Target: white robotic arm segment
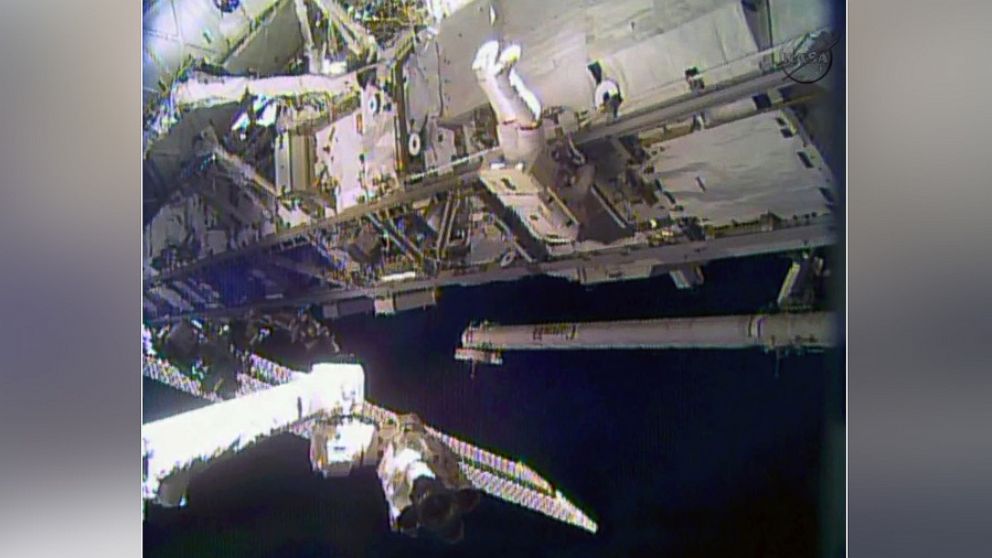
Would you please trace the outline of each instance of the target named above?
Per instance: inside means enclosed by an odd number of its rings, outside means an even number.
[[[315,74],[306,74],[295,76],[280,76],[261,78],[198,76],[176,85],[173,94],[173,99],[177,106],[184,108],[218,105],[241,102],[246,93],[254,96],[271,98],[282,97],[293,97],[306,94],[321,94],[331,97],[357,90],[357,82],[353,74],[332,77]]]
[[[364,401],[364,370],[358,364],[317,364],[310,374],[296,376],[288,383],[142,425],[144,461],[143,494],[144,499],[155,499],[165,504],[175,504],[174,499],[161,497],[161,483],[173,475],[184,475],[195,467],[208,465],[210,461],[226,453],[239,451],[251,444],[313,417],[358,414]]]

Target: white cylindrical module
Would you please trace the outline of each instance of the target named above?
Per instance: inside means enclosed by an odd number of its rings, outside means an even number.
[[[740,3],[726,2],[721,6],[703,13],[665,32],[652,35],[642,40],[604,55],[600,61],[604,78],[614,80],[618,85],[627,111],[678,97],[691,92],[686,72],[696,69],[710,86],[731,79],[758,69],[757,44],[747,22],[744,10]]]
[[[610,2],[599,0],[583,3],[581,9],[566,0],[501,0],[497,22],[491,25],[481,10],[468,9],[440,25],[437,40],[444,63],[440,65],[444,103],[441,119],[454,123],[465,118],[484,101],[481,94],[470,90],[459,76],[471,66],[475,52],[469,50],[469,36],[479,36],[479,44],[497,37],[510,38],[528,54],[514,69],[546,108],[562,107],[575,112],[594,111],[602,97],[594,91],[607,80],[617,85],[622,101],[620,115],[673,100],[691,92],[685,72],[698,70],[708,88],[758,69],[758,46],[740,2],[724,1],[688,2],[658,2],[646,9],[642,2]]]
[[[172,490],[165,481],[172,477],[184,478],[224,454],[235,452],[295,424],[316,416],[357,414],[364,400],[364,371],[359,364],[316,364],[310,374],[298,374],[288,383],[142,425],[143,456],[144,460],[143,497],[175,504],[175,499],[164,493]]]
[[[749,315],[585,323],[573,323],[507,326],[489,325],[468,328],[463,334],[462,343],[465,348],[495,350],[628,349],[735,349],[753,347],[776,349],[791,347],[820,348],[834,346],[833,315],[825,312],[800,314]]]

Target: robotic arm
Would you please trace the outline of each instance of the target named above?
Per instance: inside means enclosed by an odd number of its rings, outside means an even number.
[[[359,364],[317,364],[310,374],[298,374],[288,383],[142,425],[143,457],[143,498],[167,506],[175,506],[181,504],[190,475],[204,468],[217,459],[237,452],[258,441],[314,418],[357,414],[364,400],[364,371]]]
[[[143,501],[168,506],[183,505],[188,479],[203,468],[271,435],[287,431],[309,439],[312,469],[326,476],[346,476],[356,465],[375,466],[387,500],[391,529],[413,536],[424,530],[452,543],[463,537],[462,517],[475,507],[482,492],[594,533],[597,524],[529,467],[477,447],[425,425],[415,414],[400,414],[365,400],[363,368],[357,364],[328,363],[316,365],[310,374],[293,371],[253,354],[249,355],[250,373],[240,373],[238,398],[225,401],[153,354],[146,338],[143,375],[189,393],[216,401],[213,405],[143,425]]]
[[[185,493],[191,476],[219,460],[231,455],[262,439],[310,423],[310,457],[313,468],[326,476],[344,476],[356,465],[376,465],[389,508],[390,524],[393,530],[414,536],[423,529],[448,542],[456,542],[463,537],[462,516],[477,506],[481,492],[472,485],[459,466],[458,456],[427,429],[416,415],[400,415],[378,408],[364,412],[364,372],[359,364],[317,364],[309,374],[293,373],[289,382],[143,425],[143,499],[169,508],[185,504]]]

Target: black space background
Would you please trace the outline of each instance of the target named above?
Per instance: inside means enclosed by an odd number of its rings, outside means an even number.
[[[287,435],[276,437],[208,470],[190,485],[189,506],[180,510],[151,509],[143,528],[145,556],[277,557],[342,556],[730,556],[797,557],[817,555],[822,545],[824,494],[844,487],[824,481],[824,424],[828,403],[843,409],[842,355],[835,351],[780,359],[760,351],[595,351],[506,353],[504,366],[480,368],[473,381],[465,364],[451,358],[461,332],[469,322],[485,319],[505,323],[636,318],[754,312],[773,300],[789,263],[784,257],[768,256],[710,263],[705,269],[706,283],[697,291],[678,291],[667,276],[590,288],[547,277],[482,287],[444,289],[437,307],[386,317],[356,316],[331,323],[341,348],[356,355],[365,365],[367,398],[397,411],[418,413],[428,424],[485,448],[525,461],[598,521],[601,530],[595,536],[488,497],[466,520],[466,540],[452,547],[427,538],[413,539],[390,533],[380,484],[373,470],[359,470],[347,478],[323,480],[310,472],[306,441]],[[146,379],[143,385],[145,422],[203,404],[195,399]]]

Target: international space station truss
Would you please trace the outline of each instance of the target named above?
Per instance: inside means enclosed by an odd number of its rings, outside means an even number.
[[[422,423],[415,415],[402,415],[364,399],[364,372],[359,364],[318,364],[310,374],[294,371],[252,354],[248,371],[240,375],[237,397],[226,401],[145,348],[142,375],[215,403],[206,407],[143,425],[144,500],[167,506],[182,505],[189,477],[208,465],[272,435],[287,431],[311,440],[310,459],[315,470],[327,476],[347,475],[355,466],[376,466],[389,508],[390,525],[394,530],[413,535],[424,529],[452,542],[462,537],[461,515],[473,509],[481,492],[591,532],[597,531],[597,524],[530,467],[472,445]]]
[[[345,474],[357,465],[377,466],[395,530],[412,533],[424,528],[450,540],[460,537],[460,514],[472,508],[480,491],[593,532],[597,525],[532,469],[444,434],[416,419],[365,401],[362,368],[330,363],[303,375],[251,354],[248,340],[238,350],[248,366],[233,366],[220,348],[243,342],[231,332],[201,344],[197,332],[282,328],[311,344],[332,337],[324,323],[361,311],[388,314],[435,304],[439,288],[548,275],[588,285],[668,274],[681,289],[703,282],[702,265],[714,260],[769,253],[804,252],[834,244],[838,189],[830,164],[833,83],[826,74],[836,40],[827,1],[647,0],[147,0],[143,25],[144,163],[143,316],[176,364],[187,357],[231,372],[232,399],[146,350],[143,375],[216,402],[208,407],[145,425],[146,499],[168,505],[180,504],[189,474],[264,437],[286,430],[310,439],[313,468],[327,475]],[[597,345],[599,337],[631,336],[633,346],[656,343],[661,324],[628,324],[569,328],[568,332],[487,327],[469,335],[463,353],[495,360],[500,339],[516,342],[541,331],[537,345]],[[731,342],[760,340],[758,320],[733,326]]]
[[[681,288],[702,282],[701,265],[716,259],[808,249],[832,244],[837,188],[828,162],[831,82],[795,61],[827,57],[835,43],[827,1],[772,2],[643,0],[392,0],[245,0],[212,5],[206,0],[145,3],[145,315],[155,325],[191,318],[227,320],[251,310],[266,314],[312,307],[326,320],[358,312],[392,313],[434,304],[438,287],[476,285],[544,274],[589,284],[669,274]]]

